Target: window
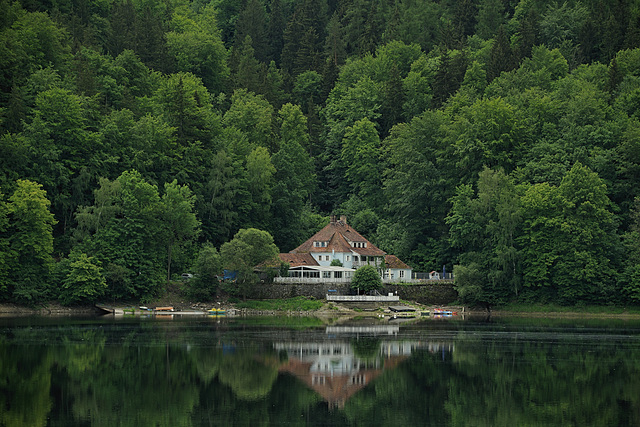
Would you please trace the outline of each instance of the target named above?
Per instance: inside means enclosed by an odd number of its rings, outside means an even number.
[[[346,257],[346,261],[350,261],[350,257],[348,254]]]
[[[334,274],[334,278],[342,278],[342,272],[340,271],[335,271]]]
[[[322,279],[326,279],[331,277],[331,273],[328,271],[323,271],[322,277],[324,278]]]
[[[405,276],[405,272],[404,270],[400,270],[399,272],[399,276],[400,278],[404,278]]]

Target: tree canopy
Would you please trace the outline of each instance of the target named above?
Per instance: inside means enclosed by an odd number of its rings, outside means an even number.
[[[95,278],[92,286],[112,298],[153,298],[175,274],[193,267],[203,244],[209,243],[220,253],[239,230],[262,229],[284,253],[292,250],[323,226],[321,219],[347,212],[370,241],[423,272],[458,265],[460,292],[480,302],[498,304],[514,300],[556,300],[567,304],[639,302],[640,287],[634,262],[639,250],[636,228],[640,178],[640,11],[630,2],[520,0],[367,2],[314,0],[218,2],[89,2],[81,8],[57,2],[0,0],[0,295],[4,300],[29,302],[59,297],[65,283],[86,283],[79,272]],[[18,277],[11,266],[25,265],[29,273]],[[95,298],[82,291],[71,298]]]

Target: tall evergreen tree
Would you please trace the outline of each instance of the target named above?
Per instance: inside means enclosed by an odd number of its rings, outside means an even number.
[[[267,31],[268,37],[268,57],[270,61],[274,61],[276,66],[280,66],[280,60],[284,44],[283,36],[285,31],[286,23],[282,4],[281,0],[271,0],[268,13],[269,19]]]
[[[326,22],[326,0],[305,0],[299,4],[287,25],[284,34],[284,44],[281,58],[282,62],[282,68],[292,80],[303,71],[312,70],[321,72],[321,54],[323,50],[322,42],[324,37]]]
[[[307,144],[308,136],[306,125],[306,119],[298,107],[291,104],[285,104],[279,112],[281,123],[281,138],[280,149],[273,157],[273,164],[276,169],[274,177],[272,212],[272,230],[278,231],[275,238],[278,246],[286,251],[293,249],[304,240],[302,223],[305,206],[316,185],[313,161],[303,146]]]
[[[517,63],[521,63],[523,59],[531,56],[532,48],[536,45],[538,32],[537,27],[539,18],[534,8],[531,8],[519,24],[519,28],[517,34],[516,51],[514,52],[517,58]]]
[[[385,93],[381,119],[382,120],[381,139],[384,139],[389,133],[392,126],[401,121],[403,117],[403,108],[406,97],[404,93],[403,83],[398,69],[394,64],[390,71],[390,78],[385,84]]]
[[[503,72],[510,71],[515,68],[514,55],[510,43],[503,26],[501,26],[498,30],[493,44],[491,48],[490,55],[487,65],[487,79],[489,83]]]
[[[257,59],[265,64],[269,59],[269,51],[267,15],[265,8],[260,0],[248,0],[243,9],[238,16],[236,24],[234,48],[237,50],[243,50],[246,42],[246,37],[250,36],[251,43]]]
[[[440,56],[440,62],[437,68],[432,85],[433,93],[432,104],[432,108],[440,108],[455,91],[457,91],[463,81],[465,72],[467,67],[467,60],[465,54],[458,51],[455,55],[450,51],[445,51]]]
[[[237,88],[242,88],[255,93],[261,93],[263,87],[263,83],[265,71],[258,60],[254,56],[255,51],[252,45],[252,39],[250,35],[246,35],[244,42],[239,48],[236,58],[237,64],[237,68],[233,74],[234,86]]]
[[[115,57],[126,49],[136,50],[136,29],[135,27],[137,18],[135,8],[131,0],[127,0],[122,2],[115,2],[111,5],[111,9],[109,17],[109,36],[106,42],[106,46],[110,54]]]
[[[505,6],[502,0],[481,0],[478,9],[477,24],[475,33],[479,36],[487,40],[493,38],[500,26],[502,26],[505,22]]]

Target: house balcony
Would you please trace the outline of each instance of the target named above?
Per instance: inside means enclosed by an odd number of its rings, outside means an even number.
[[[274,277],[274,283],[288,284],[339,284],[341,283],[346,284],[351,283],[352,278],[330,278],[308,277]],[[393,284],[402,283],[423,284],[428,283],[431,281],[403,278],[384,278],[382,280],[383,284]]]
[[[352,278],[330,278],[308,277],[274,277],[274,283],[304,284],[331,284],[350,283]]]
[[[369,265],[373,266],[377,268],[381,268],[384,261],[380,260],[375,260],[377,261],[354,261],[352,262],[352,266],[355,270],[356,269],[363,266]]]

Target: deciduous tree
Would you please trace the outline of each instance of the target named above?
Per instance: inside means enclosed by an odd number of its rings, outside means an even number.
[[[10,295],[14,300],[24,303],[33,304],[48,296],[50,275],[53,262],[52,254],[53,250],[53,226],[55,222],[53,215],[50,211],[50,202],[40,184],[26,180],[18,180],[15,190],[8,200],[6,207],[6,228],[3,240],[7,243],[5,247],[7,251],[4,264],[7,268],[6,273],[6,281],[1,285],[5,295]]]
[[[200,221],[198,220],[194,211],[195,197],[187,185],[180,186],[175,179],[171,183],[164,184],[164,193],[161,199],[161,216],[164,239],[167,254],[166,259],[167,283],[171,280],[172,265],[173,259],[183,251],[188,249],[194,242],[199,232]]]
[[[379,271],[373,266],[369,265],[365,265],[356,270],[351,281],[351,289],[357,290],[359,292],[361,291],[365,293],[380,289],[382,285],[382,281]]]

